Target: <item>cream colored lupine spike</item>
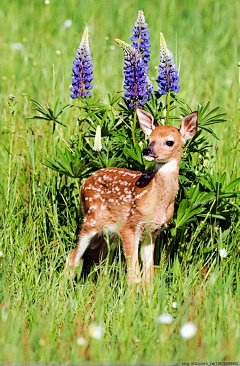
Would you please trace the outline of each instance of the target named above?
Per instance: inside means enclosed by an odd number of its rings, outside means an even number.
[[[160,54],[163,55],[164,59],[165,59],[169,57],[169,51],[166,43],[165,38],[162,32],[160,32]]]
[[[89,32],[87,26],[84,30],[81,41],[79,47],[79,49],[84,50],[90,52],[89,43]]]
[[[101,151],[102,147],[101,140],[101,127],[99,124],[96,129],[96,132],[94,141],[94,145],[93,150],[95,151],[99,151],[97,152]]]
[[[129,54],[133,53],[133,49],[130,44],[129,44],[125,42],[120,39],[116,38],[115,41],[123,50],[125,52]]]
[[[82,42],[88,45],[89,43],[89,32],[87,26],[84,30],[82,38]]]
[[[143,10],[139,10],[138,12],[138,16],[137,21],[141,24],[145,23],[145,18]]]

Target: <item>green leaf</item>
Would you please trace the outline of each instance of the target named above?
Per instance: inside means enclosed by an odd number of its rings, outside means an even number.
[[[237,185],[240,183],[240,178],[238,178],[236,179],[231,182],[224,188],[224,192],[227,192],[231,190]]]

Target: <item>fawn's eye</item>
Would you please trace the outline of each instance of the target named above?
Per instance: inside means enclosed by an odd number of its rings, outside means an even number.
[[[174,141],[170,140],[168,141],[166,141],[166,145],[170,147],[174,145]]]

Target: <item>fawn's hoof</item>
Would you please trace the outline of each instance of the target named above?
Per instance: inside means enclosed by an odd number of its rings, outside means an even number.
[[[133,273],[131,273],[127,275],[127,281],[128,285],[133,286],[137,285],[141,285],[142,281],[142,277],[141,279],[140,275],[136,275]]]

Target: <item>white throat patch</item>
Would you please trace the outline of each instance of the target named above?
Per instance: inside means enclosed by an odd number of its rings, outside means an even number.
[[[178,163],[176,159],[172,159],[167,162],[162,164],[161,163],[157,163],[155,167],[156,171],[158,171],[162,173],[170,173],[174,171],[178,170]]]

